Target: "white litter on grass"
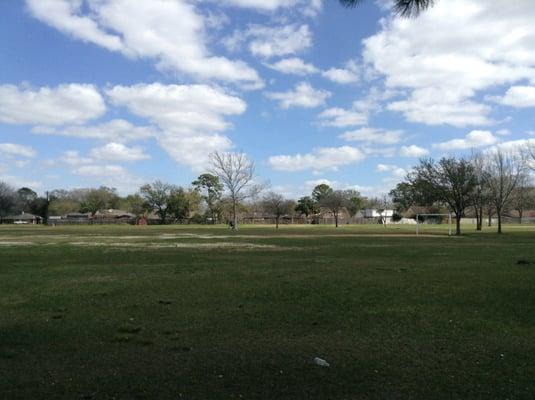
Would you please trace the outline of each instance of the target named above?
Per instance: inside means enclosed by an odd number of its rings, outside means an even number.
[[[330,364],[325,360],[318,357],[315,357],[314,359],[314,363],[319,366],[322,367],[330,367]]]

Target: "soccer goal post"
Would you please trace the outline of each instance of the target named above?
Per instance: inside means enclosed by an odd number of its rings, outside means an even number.
[[[444,214],[417,214],[416,217],[416,235],[418,236],[420,233],[420,217],[440,217],[442,218],[447,217],[448,219],[448,235],[451,236],[452,234],[452,216],[451,211],[450,213]]]

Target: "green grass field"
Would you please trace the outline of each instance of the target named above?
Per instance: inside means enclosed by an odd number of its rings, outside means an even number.
[[[535,227],[505,227],[506,233],[500,237],[490,230],[477,234],[469,231],[464,237],[447,237],[445,227],[426,227],[424,236],[414,237],[414,227],[346,226],[336,229],[329,227],[245,227],[235,234],[222,227],[167,226],[163,227],[28,227],[0,226],[0,399],[470,399],[535,399]],[[329,368],[314,365],[315,356],[328,360]]]

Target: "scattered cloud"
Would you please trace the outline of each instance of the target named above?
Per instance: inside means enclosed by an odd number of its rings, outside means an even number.
[[[356,111],[339,108],[330,108],[317,115],[321,126],[346,127],[363,125],[367,124],[368,120],[368,115],[364,113]]]
[[[0,154],[5,156],[12,157],[19,157],[32,158],[36,156],[36,152],[31,146],[27,146],[18,144],[10,143],[0,143]]]
[[[280,8],[287,8],[292,7],[300,3],[302,0],[226,0],[226,4],[234,6],[254,9],[264,11],[272,11],[276,10]]]
[[[391,103],[387,106],[388,110],[402,112],[408,121],[430,125],[438,125],[447,124],[458,127],[463,127],[469,125],[475,125],[484,126],[492,123],[488,116],[491,110],[489,106],[477,103],[470,100],[466,100],[462,94],[453,92],[448,93],[446,90],[430,87],[413,91],[409,98]]]
[[[301,58],[294,57],[292,58],[286,58],[278,61],[272,64],[265,64],[270,68],[282,73],[287,74],[291,74],[298,75],[302,76],[310,74],[317,73],[319,70],[312,64],[304,62]]]
[[[85,165],[74,169],[74,173],[78,175],[92,177],[113,177],[126,174],[127,172],[125,168],[121,166],[117,165]]]
[[[116,86],[106,91],[107,96],[114,105],[126,107],[130,112],[138,116],[146,118],[159,127],[161,131],[157,136],[158,144],[178,163],[189,166],[197,170],[206,164],[209,152],[216,150],[227,150],[232,147],[232,142],[227,137],[217,134],[230,128],[231,124],[225,120],[225,116],[239,115],[246,111],[246,103],[238,97],[228,94],[221,88],[204,85],[164,85],[159,83],[128,86]]]
[[[365,127],[360,129],[346,132],[339,136],[342,139],[348,141],[354,141],[371,143],[382,144],[386,145],[398,143],[402,139],[403,131],[401,130],[388,130],[372,128],[368,127]]]
[[[509,136],[513,133],[508,129],[501,129],[497,131],[496,130],[496,135],[501,136]]]
[[[490,107],[480,102],[477,95],[487,89],[535,78],[535,56],[531,50],[535,37],[535,8],[530,0],[509,1],[505,0],[486,1],[476,0],[437,1],[435,6],[415,19],[389,18],[383,20],[380,32],[364,40],[363,58],[385,81],[387,87],[407,89],[409,93],[406,99],[394,102],[389,106],[390,110],[400,112],[410,121],[432,125],[447,124],[460,127],[474,125],[479,126],[491,124]],[[514,89],[506,101],[518,104]]]
[[[139,84],[131,86],[116,86],[106,91],[107,96],[114,105],[127,107],[129,111],[138,116],[144,117],[156,124],[162,129],[187,134],[195,134],[199,132],[214,131],[221,131],[226,129],[230,126],[223,118],[227,115],[239,115],[246,111],[246,103],[238,97],[227,94],[223,89],[205,85],[166,85],[159,83]]]
[[[115,119],[104,123],[87,126],[70,126],[59,129],[54,129],[39,126],[32,128],[32,132],[38,134],[42,134],[66,136],[91,139],[95,139],[108,141],[112,141],[123,143],[151,138],[157,136],[157,129],[147,126],[136,126],[124,119]]]
[[[499,140],[489,131],[475,130],[468,133],[465,138],[461,139],[453,139],[445,142],[433,144],[433,148],[436,148],[442,150],[464,150],[473,148],[484,147],[496,144]]]
[[[265,96],[270,99],[278,101],[281,108],[288,109],[292,107],[314,108],[325,104],[326,99],[333,95],[328,91],[320,89],[314,89],[308,82],[300,82],[293,89],[286,92],[267,92]]]
[[[125,168],[119,165],[113,164],[95,165],[91,164],[77,167],[72,170],[72,173],[80,178],[84,184],[98,186],[103,185],[115,188],[121,193],[131,193],[133,189],[138,187],[144,183],[144,179],[132,174]]]
[[[60,157],[60,161],[70,166],[78,166],[86,164],[90,164],[94,162],[94,160],[90,158],[80,156],[79,152],[74,150],[69,150],[64,152],[62,156]]]
[[[326,78],[336,83],[343,84],[348,84],[357,82],[360,80],[359,73],[359,68],[357,64],[354,60],[351,60],[346,63],[344,68],[331,68],[321,73]]]
[[[251,38],[248,46],[249,50],[254,56],[258,56],[264,58],[271,58],[277,56],[286,56],[299,53],[307,49],[312,46],[312,34],[307,24],[291,24],[283,26],[273,26],[253,25],[243,34]]]
[[[415,145],[411,145],[407,146],[402,146],[400,149],[399,155],[403,157],[416,158],[423,157],[429,155],[429,151],[426,149],[422,147]]]
[[[143,160],[150,159],[150,156],[144,152],[144,150],[140,147],[128,147],[121,143],[111,142],[101,147],[97,147],[92,149],[90,153],[91,157],[97,160],[122,161],[138,161]]]
[[[391,174],[392,176],[393,177],[398,178],[402,178],[406,176],[407,174],[407,170],[398,166],[390,164],[378,164],[376,167],[376,171],[379,172],[383,173],[387,172]]]
[[[283,155],[273,156],[269,158],[268,163],[273,169],[281,171],[300,171],[309,169],[316,170],[331,169],[336,170],[338,167],[350,164],[363,160],[365,156],[363,152],[357,148],[348,146],[340,147],[324,147],[315,149],[313,152],[305,154],[287,155]]]
[[[98,91],[93,85],[85,84],[64,84],[53,88],[45,87],[35,89],[7,84],[9,85],[0,85],[0,122],[11,124],[53,125],[74,124],[80,124],[103,115],[106,110],[104,100]]]
[[[513,107],[522,108],[535,107],[535,86],[514,86],[509,88],[503,97],[495,99],[501,104]]]
[[[185,0],[168,1],[164,0],[137,1],[134,8],[130,0],[88,1],[86,10],[82,1],[56,0],[26,0],[28,8],[34,17],[54,28],[77,39],[94,44],[115,52],[119,52],[128,57],[154,59],[160,69],[184,73],[201,80],[214,79],[245,84],[254,89],[263,85],[256,71],[240,60],[230,60],[224,57],[212,55],[206,45],[206,21],[193,4]]]

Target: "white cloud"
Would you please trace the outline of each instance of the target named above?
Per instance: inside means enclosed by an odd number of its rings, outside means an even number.
[[[403,168],[390,164],[378,164],[376,167],[376,171],[384,173],[385,172],[391,173],[392,177],[397,178],[402,178],[406,176],[407,175],[407,171]]]
[[[85,165],[74,169],[74,174],[82,176],[91,177],[110,177],[121,176],[127,174],[127,171],[124,167],[116,165]]]
[[[81,15],[82,1],[78,0],[71,1],[59,0],[27,0],[28,8],[34,17],[50,25],[64,33],[69,34],[78,39],[96,44],[112,51],[120,51],[123,46],[121,38],[113,34],[108,34],[100,28],[98,22],[94,20],[89,16],[85,16]]]
[[[506,93],[503,97],[498,99],[498,102],[504,105],[521,108],[535,107],[535,86],[514,86],[509,88]]]
[[[28,7],[33,16],[51,26],[78,39],[98,45],[112,51],[118,51],[129,57],[147,58],[157,60],[157,66],[163,69],[184,73],[199,79],[218,79],[226,81],[243,83],[252,87],[261,87],[262,83],[256,71],[242,61],[235,61],[212,55],[206,46],[205,20],[198,12],[194,5],[185,0],[168,1],[164,0],[137,1],[134,8],[130,0],[91,0],[87,3],[89,10],[84,12],[83,2],[79,0],[72,1],[64,0],[27,0]]]
[[[457,150],[475,148],[489,146],[497,143],[498,139],[489,131],[474,130],[468,133],[465,138],[461,139],[454,139],[445,142],[433,144],[433,147],[443,150]]]
[[[98,160],[121,161],[136,161],[149,159],[151,157],[140,147],[128,147],[123,144],[119,143],[111,142],[101,147],[93,148],[90,153],[93,158]]]
[[[38,124],[47,125],[80,124],[103,115],[106,110],[104,100],[98,91],[93,85],[83,84],[64,84],[54,88],[44,87],[37,89],[25,88],[9,85],[0,85],[0,122],[12,124]]]
[[[346,132],[339,136],[342,139],[348,141],[358,141],[362,142],[383,144],[386,145],[398,143],[401,139],[403,134],[403,130],[387,130],[365,127],[360,129]]]
[[[165,85],[158,83],[152,84],[139,84],[131,86],[116,86],[106,91],[107,96],[114,105],[127,107],[130,112],[146,118],[159,125],[161,129],[191,134],[195,134],[201,131],[221,131],[226,129],[230,126],[224,119],[224,115],[239,115],[246,111],[246,105],[244,101],[237,97],[229,95],[219,88],[205,85]]]
[[[79,152],[74,150],[69,150],[64,152],[62,156],[60,157],[60,161],[68,165],[73,166],[78,166],[86,164],[90,164],[94,162],[95,161],[90,158],[80,156]]]
[[[346,63],[345,68],[331,68],[321,73],[326,78],[336,83],[343,84],[355,83],[359,81],[359,69],[357,63],[352,60]]]
[[[320,125],[324,126],[345,127],[363,125],[367,124],[368,120],[368,114],[356,111],[339,108],[329,108],[324,111],[317,116],[320,120]]]
[[[29,165],[30,163],[30,161],[28,160],[15,160],[12,162],[15,167],[19,168],[23,168]]]
[[[376,113],[382,111],[383,107],[383,102],[399,95],[402,94],[400,91],[390,89],[380,88],[373,86],[369,90],[366,96],[357,100],[353,102],[353,109],[363,112],[368,113]]]
[[[336,190],[355,190],[359,192],[365,196],[377,196],[379,192],[376,187],[358,185],[322,178],[319,179],[305,181],[303,188],[301,188],[305,191],[301,194],[309,195],[312,190],[318,185],[322,184],[326,184],[332,188]]]
[[[265,58],[269,58],[277,56],[284,56],[297,54],[312,46],[312,34],[307,24],[299,25],[293,24],[282,26],[269,26],[253,25],[243,34],[252,38],[249,43],[249,50],[253,55]]]
[[[500,136],[509,136],[513,133],[508,129],[501,129],[497,131],[496,130],[496,134]]]
[[[387,106],[388,110],[402,112],[408,121],[430,125],[435,125],[448,124],[459,127],[463,127],[467,125],[488,125],[493,122],[487,117],[491,110],[489,106],[481,104],[468,100],[461,94],[453,92],[448,92],[444,89],[431,88],[415,89],[409,98],[391,103]]]
[[[260,10],[267,11],[272,11],[276,10],[280,8],[287,8],[292,7],[300,3],[300,0],[226,0],[221,3],[224,5],[228,4],[229,5]]]
[[[316,170],[331,169],[336,170],[338,167],[350,164],[363,160],[365,156],[362,151],[354,147],[346,146],[340,147],[326,147],[314,149],[311,153],[304,154],[271,156],[268,160],[269,164],[273,169],[283,171],[298,171],[310,169]]]
[[[20,188],[24,187],[31,188],[34,190],[43,189],[43,182],[40,180],[30,179],[23,177],[19,176],[7,175],[3,175],[1,180],[16,188]]]
[[[107,164],[105,165],[83,165],[73,169],[72,173],[77,176],[84,182],[84,184],[96,186],[104,185],[110,187],[116,188],[120,193],[124,194],[131,193],[136,190],[143,183],[143,179],[130,173],[128,170],[121,166],[113,164]]]
[[[400,149],[400,153],[399,151],[400,156],[404,157],[417,158],[426,156],[430,153],[429,152],[428,150],[422,147],[420,147],[416,145],[411,145],[407,146],[402,146]]]
[[[319,71],[313,64],[307,63],[301,59],[296,57],[283,59],[275,63],[271,64],[266,64],[268,67],[285,74],[292,74],[301,76],[316,73]]]
[[[38,134],[45,134],[85,138],[89,138],[109,141],[122,142],[127,142],[145,139],[157,136],[157,130],[151,127],[143,126],[136,126],[128,121],[121,119],[115,119],[101,124],[86,126],[71,126],[60,129],[52,129],[40,126],[32,128],[32,132]]]
[[[331,93],[327,91],[319,89],[314,89],[308,82],[301,82],[296,85],[294,89],[286,92],[267,92],[266,95],[270,99],[278,101],[281,108],[286,109],[293,107],[314,108],[325,104],[326,99],[331,96]]]
[[[225,120],[225,116],[238,115],[246,111],[246,104],[240,98],[227,94],[223,89],[204,85],[164,85],[156,83],[130,86],[116,86],[106,91],[111,102],[118,106],[124,106],[135,115],[143,117],[158,125],[161,131],[157,136],[158,144],[180,164],[189,166],[197,170],[206,165],[208,153],[215,150],[228,150],[232,145],[230,139],[217,133],[227,130],[231,125]]]
[[[528,149],[535,153],[535,139],[521,139],[519,140],[515,140],[503,142],[496,145],[491,150],[498,148],[504,151],[512,153],[521,153]],[[528,158],[527,162],[530,167],[535,171],[535,159]]]
[[[0,154],[10,157],[17,156],[22,157],[31,158],[35,157],[36,151],[30,146],[23,145],[11,143],[0,143]]]
[[[506,0],[451,0],[436,2],[435,6],[415,19],[390,18],[383,21],[381,31],[364,41],[364,59],[380,74],[385,77],[387,88],[408,88],[411,92],[407,99],[395,102],[389,108],[403,113],[408,120],[432,125],[439,124],[450,124],[455,126],[482,125],[493,123],[489,116],[491,109],[487,105],[479,103],[475,96],[486,89],[535,78],[535,55],[532,50],[532,44],[535,40],[535,9],[531,0],[520,0],[513,2]]]
[[[158,140],[161,147],[175,160],[180,164],[190,166],[196,173],[207,167],[209,154],[215,151],[229,151],[233,146],[231,140],[225,136],[217,134],[201,134],[189,136],[177,135],[172,133],[168,133],[161,136]]]

